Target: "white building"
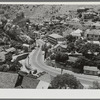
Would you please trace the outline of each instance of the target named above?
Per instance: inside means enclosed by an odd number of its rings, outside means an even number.
[[[57,42],[63,42],[65,40],[63,36],[59,35],[54,33],[54,34],[49,35],[48,38],[48,42],[49,42],[56,45],[57,44],[59,43]]]
[[[71,35],[77,39],[80,39],[81,38],[81,34],[83,31],[79,29],[76,30],[69,34]]]

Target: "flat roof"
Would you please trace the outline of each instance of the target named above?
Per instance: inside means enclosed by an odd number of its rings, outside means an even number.
[[[96,68],[98,67],[92,66],[84,66],[84,70],[96,71],[98,71],[100,70]]]
[[[50,37],[57,38],[63,38],[63,36],[53,33],[54,34],[49,35]]]
[[[89,30],[86,30],[86,34],[91,34],[96,35],[100,35],[100,30],[93,29],[91,30],[87,29]]]

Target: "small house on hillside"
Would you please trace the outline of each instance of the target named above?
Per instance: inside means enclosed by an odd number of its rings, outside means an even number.
[[[30,89],[28,88],[35,89],[48,89],[49,86],[51,81],[49,81],[46,80],[46,77],[44,77],[37,79],[31,78],[33,77],[24,76],[22,80],[21,88],[22,86],[22,88],[26,88]],[[50,80],[48,78],[51,78],[49,77],[47,77],[47,79]]]
[[[84,66],[84,74],[93,75],[98,75],[99,69],[97,67],[93,66]]]
[[[77,39],[80,39],[81,37],[81,35],[83,31],[79,29],[76,30],[69,34],[71,35]]]
[[[97,41],[99,41],[100,37],[100,30],[93,29],[91,30],[87,29],[89,30],[86,30],[85,35],[88,40]]]

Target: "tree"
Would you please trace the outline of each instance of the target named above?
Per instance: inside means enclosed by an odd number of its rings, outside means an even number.
[[[68,55],[61,52],[58,52],[55,57],[55,62],[60,66],[61,70],[61,74],[62,74],[63,70],[64,66],[65,68],[66,62],[69,58],[69,56]]]
[[[70,43],[71,42],[75,42],[76,38],[71,35],[67,35],[69,36],[66,36],[66,40]]]
[[[55,54],[52,54],[50,57],[51,60],[55,60],[56,56]]]
[[[4,16],[3,18],[2,16],[1,21],[4,27],[5,24],[6,26],[7,20]]]
[[[16,59],[11,65],[9,71],[11,71],[18,72],[22,66],[21,62],[20,64]]]
[[[12,59],[12,53],[11,52],[7,54],[6,54],[5,58],[5,62],[9,64],[10,64],[10,63]]]
[[[21,19],[25,17],[24,14],[24,13],[25,12],[21,11],[17,13],[16,16],[17,19]]]
[[[87,57],[85,58],[93,59],[95,54],[95,52],[100,52],[100,48],[99,45],[91,43],[88,43],[83,45],[82,44],[82,48],[81,46],[79,52],[83,54],[83,56]],[[89,55],[89,53],[90,53],[90,54]]]
[[[85,43],[85,40],[79,39],[75,41],[75,48],[78,53],[80,49],[84,44],[85,46],[86,41]]]
[[[10,68],[8,64],[3,64],[0,69],[0,71],[6,72],[9,71],[9,67]]]
[[[77,78],[72,75],[70,75],[66,73],[62,75],[58,75],[55,77],[54,78],[51,82],[51,88],[54,89],[68,89],[66,88],[75,89],[82,89],[83,87],[83,85],[76,79]]]
[[[72,42],[68,44],[67,49],[68,52],[75,52],[75,49],[74,42]]]
[[[67,54],[61,52],[57,52],[59,53],[56,53],[55,61],[58,62],[60,62],[65,63],[69,58]]]
[[[73,68],[78,69],[79,69],[80,73],[83,73],[83,69],[85,64],[86,64],[86,58],[84,57],[79,57],[76,61],[72,66]]]

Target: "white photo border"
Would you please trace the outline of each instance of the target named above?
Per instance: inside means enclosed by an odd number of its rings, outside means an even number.
[[[72,90],[59,90],[57,89],[53,90],[49,89],[50,90],[42,89],[0,89],[0,98],[3,99],[100,99],[100,90],[86,90],[88,89],[78,90],[79,89],[74,90],[70,89]],[[100,5],[100,2],[0,2],[0,4],[30,4],[28,5],[37,4],[39,5],[40,4],[55,5],[61,4],[66,5]]]

